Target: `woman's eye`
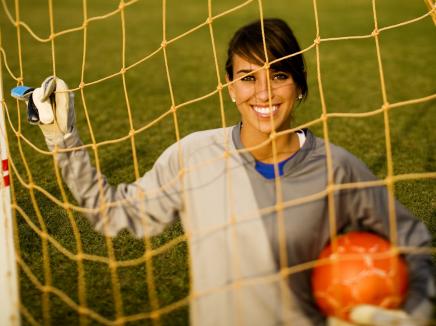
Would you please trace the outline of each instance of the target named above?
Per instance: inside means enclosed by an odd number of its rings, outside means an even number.
[[[254,81],[255,79],[253,75],[250,75],[246,76],[240,79],[243,81]]]
[[[289,78],[289,76],[287,74],[283,73],[277,73],[273,74],[273,80],[285,80]]]

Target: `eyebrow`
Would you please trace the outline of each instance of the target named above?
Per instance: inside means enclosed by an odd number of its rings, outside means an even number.
[[[241,69],[237,71],[236,74],[241,74],[239,73],[247,74],[253,72],[253,70],[251,69]]]
[[[258,71],[258,69],[242,69],[238,70],[235,74],[241,74],[239,73],[245,74],[249,74],[255,72],[253,71]],[[283,71],[278,69],[270,68],[270,71],[274,73],[275,72],[285,72]]]

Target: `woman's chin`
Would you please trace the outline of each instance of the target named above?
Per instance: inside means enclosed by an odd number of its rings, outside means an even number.
[[[260,132],[267,134],[271,134],[274,131],[279,132],[277,131],[283,130],[289,128],[289,126],[286,127],[286,128],[281,124],[279,124],[276,120],[274,123],[269,120],[265,120],[263,121],[258,121],[257,128]]]
[[[272,122],[264,122],[266,123],[262,123],[258,124],[257,129],[260,132],[264,134],[269,135],[276,129],[271,123]]]

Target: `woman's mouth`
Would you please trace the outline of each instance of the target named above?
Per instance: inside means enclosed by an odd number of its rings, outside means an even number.
[[[254,111],[255,111],[257,115],[263,118],[270,117],[270,116],[275,114],[278,111],[279,105],[265,106],[259,106],[253,105],[252,107]]]

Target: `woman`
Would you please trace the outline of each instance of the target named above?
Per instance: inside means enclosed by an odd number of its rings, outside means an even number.
[[[245,26],[236,32],[229,45],[226,69],[229,93],[241,114],[241,123],[232,127],[194,133],[168,148],[158,159],[152,169],[134,183],[112,187],[93,169],[87,150],[62,151],[56,154],[63,177],[80,205],[93,210],[88,217],[97,230],[113,236],[125,227],[138,237],[158,234],[170,223],[180,217],[189,240],[192,280],[191,320],[194,325],[273,325],[287,323],[298,325],[324,324],[325,320],[316,307],[310,290],[310,270],[288,275],[279,272],[284,268],[315,260],[329,240],[329,217],[326,197],[281,209],[279,204],[324,191],[327,183],[326,155],[324,142],[307,130],[279,133],[290,129],[293,107],[307,96],[306,72],[302,54],[276,61],[301,49],[288,25],[280,19],[265,19],[263,23],[267,56],[266,60],[260,20]],[[334,196],[337,232],[352,229],[369,229],[387,237],[389,228],[386,188],[374,187],[337,192]],[[55,124],[40,124],[50,149],[82,146],[74,122],[73,97],[62,90],[69,89],[62,80],[50,77],[31,96],[40,113],[53,112],[49,99],[55,87],[56,119]],[[411,278],[409,295],[403,309],[415,317],[428,318],[431,283],[431,257],[415,255],[408,257]],[[374,176],[363,163],[340,147],[331,145],[334,179],[336,184],[375,180]],[[399,246],[428,246],[431,237],[425,227],[408,213],[400,204],[396,203],[399,240]],[[269,68],[264,66],[266,61],[274,62]]]

